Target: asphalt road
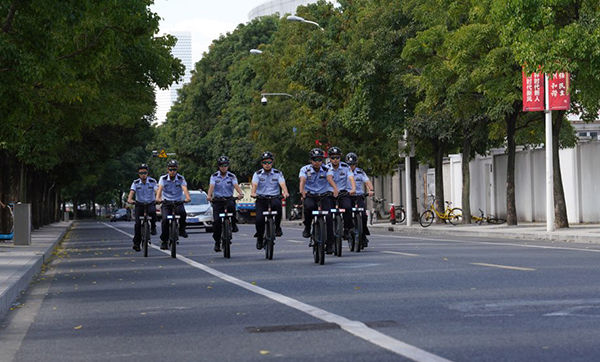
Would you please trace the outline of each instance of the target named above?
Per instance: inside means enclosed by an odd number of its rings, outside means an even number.
[[[177,247],[181,257],[174,259],[154,248],[147,259],[131,249],[132,223],[78,222],[67,236],[54,260],[0,324],[0,361],[262,361],[276,359],[291,361],[323,360],[342,361],[454,360],[459,361],[585,361],[596,360],[600,354],[600,247],[585,244],[532,242],[508,240],[409,237],[383,231],[371,236],[371,245],[364,253],[350,253],[346,247],[341,258],[327,255],[325,266],[316,265],[299,227],[284,227],[284,236],[277,241],[274,260],[265,260],[264,252],[255,250],[252,225],[240,225],[240,232],[234,235],[231,260],[213,251],[212,237],[202,231],[193,231]]]

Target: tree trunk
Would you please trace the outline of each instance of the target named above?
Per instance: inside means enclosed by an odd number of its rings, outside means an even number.
[[[443,147],[438,141],[434,142],[435,162],[435,197],[436,201],[435,206],[438,213],[443,214],[445,209],[444,205],[445,197],[444,199],[443,170]],[[437,218],[437,223],[444,223],[444,220]]]
[[[507,136],[507,152],[508,156],[507,169],[506,191],[507,205],[507,225],[517,225],[516,201],[515,192],[515,154],[516,150],[515,139],[517,115],[518,115],[517,111],[511,114],[506,116]]]
[[[416,172],[418,167],[416,157],[411,157],[410,168],[411,189],[412,205],[412,218],[414,222],[419,222],[419,217],[417,201],[417,183]]]
[[[554,200],[555,226],[557,228],[567,228],[569,227],[565,200],[561,174],[559,152],[560,138],[560,131],[565,113],[564,111],[559,111],[552,121],[553,145],[552,144],[553,164]]]
[[[462,156],[462,196],[462,224],[471,224],[470,193],[470,170],[469,166],[471,154],[471,138],[465,136],[463,141]]]

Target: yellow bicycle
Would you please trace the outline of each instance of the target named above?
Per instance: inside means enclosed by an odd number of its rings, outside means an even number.
[[[481,216],[473,215],[472,216],[472,220],[480,226],[483,222],[487,222],[489,224],[501,224],[506,222],[506,220],[501,218],[496,217],[493,215],[489,215],[485,216],[483,210],[479,209],[480,215]]]
[[[456,225],[462,222],[462,209],[458,208],[451,208],[451,201],[445,201],[446,207],[444,213],[440,213],[434,208],[435,201],[434,197],[428,209],[423,212],[420,216],[419,221],[422,227],[427,227],[431,225],[436,216],[440,219],[453,225]]]

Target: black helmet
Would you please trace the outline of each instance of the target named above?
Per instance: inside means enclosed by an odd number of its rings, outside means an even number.
[[[178,167],[178,162],[176,160],[172,159],[173,160],[168,161],[167,166],[168,167]]]
[[[220,156],[217,161],[218,166],[228,166],[230,162],[230,161],[228,157],[223,155],[224,156]]]
[[[262,153],[261,157],[261,161],[266,160],[264,159],[269,159],[273,160],[274,158],[272,153],[268,151],[266,151]]]
[[[341,156],[342,152],[340,148],[334,146],[329,148],[328,153],[329,156],[333,155],[337,155]]]
[[[148,170],[149,168],[147,164],[143,163],[139,165],[138,170],[143,169]]]
[[[345,160],[349,165],[353,165],[357,164],[358,160],[358,156],[355,153],[351,152],[346,155]]]
[[[318,158],[323,158],[324,156],[324,152],[322,149],[318,148],[314,148],[309,152],[309,156],[311,159]]]

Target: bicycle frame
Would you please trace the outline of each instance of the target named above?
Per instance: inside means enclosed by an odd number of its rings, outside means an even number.
[[[307,197],[317,199],[317,210],[312,211],[312,215],[313,219],[312,224],[312,233],[311,238],[313,245],[313,250],[314,262],[323,265],[325,258],[325,243],[327,236],[326,226],[327,224],[326,216],[330,212],[327,210],[323,210],[322,203],[323,198],[331,196],[330,192],[318,195],[316,194],[307,194]],[[319,237],[316,236],[318,232]]]
[[[219,213],[219,217],[221,220],[221,235],[220,239],[223,250],[224,256],[226,258],[230,258],[230,250],[232,235],[232,221],[234,213],[227,211],[227,202],[236,198],[232,197],[216,197],[212,200],[214,208],[214,203],[221,203],[221,202],[225,204],[224,211],[225,212]]]
[[[176,259],[176,248],[179,238],[179,222],[180,216],[175,213],[177,206],[183,205],[183,201],[163,201],[163,205],[172,206],[170,209],[169,214],[167,214],[167,218],[169,227],[169,246],[171,250],[171,257]]]
[[[143,215],[138,216],[139,220],[141,220],[141,239],[143,250],[144,257],[148,257],[148,244],[150,244],[150,231],[148,211],[148,207],[155,205],[155,202],[145,203],[140,202],[136,201],[135,204],[143,207]]]
[[[263,235],[265,254],[266,259],[272,260],[274,251],[275,231],[275,218],[277,214],[277,210],[272,210],[272,200],[278,198],[282,198],[280,196],[257,195],[256,200],[268,200],[268,207],[267,211],[263,211],[262,214],[264,217],[265,223],[265,227]]]
[[[339,198],[343,196],[347,196],[349,193],[340,193],[335,199],[335,207],[330,210],[333,215],[333,224],[335,241],[334,246],[334,254],[340,258],[342,254],[342,242],[344,226],[343,215],[346,210],[339,207]]]
[[[353,206],[352,209],[352,218],[354,221],[354,226],[353,235],[351,235],[352,240],[349,240],[350,248],[351,251],[359,252],[363,246],[364,231],[363,228],[363,217],[365,210],[364,208],[358,206],[358,201],[361,197],[364,201],[364,195],[356,195],[352,197]]]

